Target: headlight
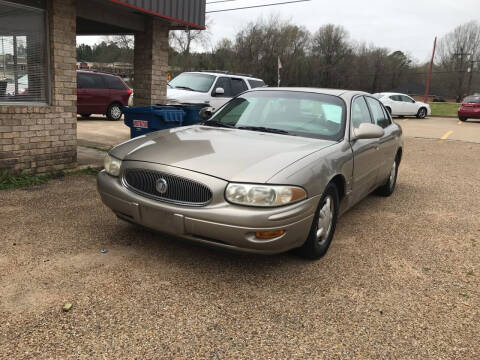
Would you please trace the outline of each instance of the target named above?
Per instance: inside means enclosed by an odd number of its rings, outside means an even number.
[[[107,173],[113,176],[119,176],[122,161],[118,159],[107,154],[104,160],[104,167]]]
[[[307,195],[305,190],[299,187],[291,186],[275,186],[251,184],[245,184],[231,183],[227,186],[225,194],[226,200],[232,203],[249,206],[266,207],[271,207],[280,206],[296,202],[305,199]]]

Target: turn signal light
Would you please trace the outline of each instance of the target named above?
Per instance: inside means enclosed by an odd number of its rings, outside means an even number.
[[[261,239],[270,239],[278,237],[284,234],[285,232],[285,230],[271,230],[273,231],[269,231],[257,232],[255,234],[256,238]]]

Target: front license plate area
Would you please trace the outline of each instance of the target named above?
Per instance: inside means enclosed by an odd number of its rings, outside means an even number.
[[[171,213],[161,210],[146,206],[142,206],[140,210],[141,211],[142,221],[146,226],[167,233],[179,235],[184,233],[184,219],[183,215]]]

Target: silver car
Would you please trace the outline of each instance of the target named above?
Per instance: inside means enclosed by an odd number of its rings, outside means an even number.
[[[272,254],[294,249],[308,258],[319,258],[325,254],[333,238],[338,216],[373,191],[388,197],[394,191],[403,148],[402,132],[379,101],[367,93],[353,91],[305,88],[261,88],[246,92],[228,102],[203,124],[160,131],[130,140],[113,148],[106,157],[104,170],[98,176],[98,189],[104,203],[121,219],[159,231],[213,246],[255,253]]]

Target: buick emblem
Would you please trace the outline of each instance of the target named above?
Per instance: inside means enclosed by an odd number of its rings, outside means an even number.
[[[161,194],[165,194],[167,192],[168,186],[167,182],[164,178],[160,178],[156,180],[156,188],[157,192]]]

